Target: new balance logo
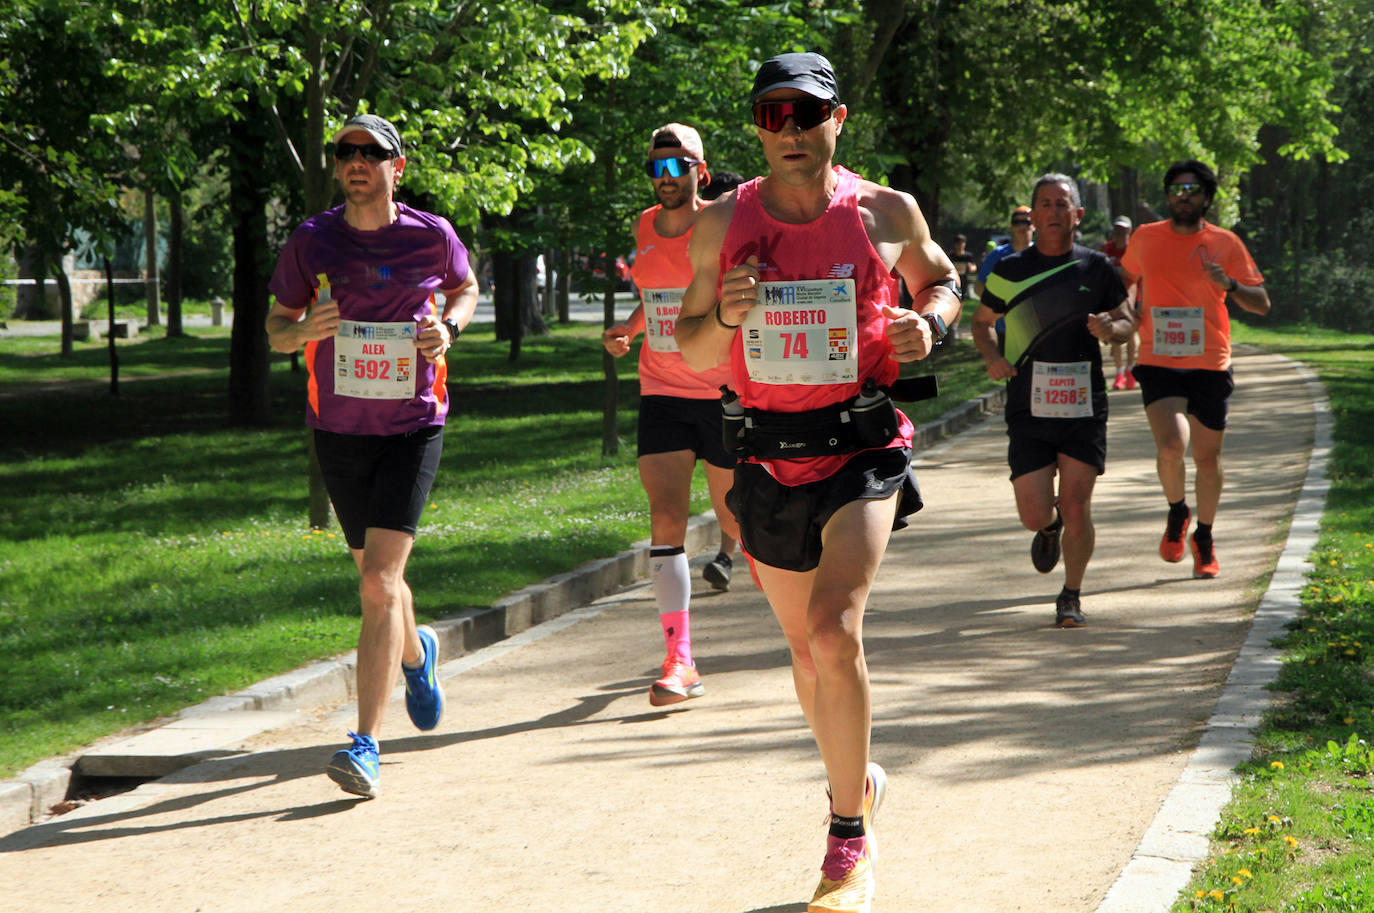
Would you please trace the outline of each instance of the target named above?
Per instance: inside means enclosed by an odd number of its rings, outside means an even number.
[[[826,277],[827,278],[849,278],[854,275],[855,265],[851,263],[834,263]]]

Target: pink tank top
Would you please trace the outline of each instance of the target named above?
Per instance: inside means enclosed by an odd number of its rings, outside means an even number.
[[[670,238],[661,237],[654,228],[654,218],[662,207],[656,206],[641,213],[637,227],[637,251],[631,274],[640,292],[645,322],[645,335],[640,349],[639,372],[641,395],[658,395],[694,399],[719,399],[719,387],[730,382],[730,368],[725,364],[698,374],[689,367],[678,350],[674,333],[682,293],[691,281],[692,268],[687,255],[692,229],[681,236]]]
[[[805,224],[784,223],[768,215],[758,197],[759,177],[737,187],[734,212],[723,244],[719,264],[722,275],[754,254],[763,282],[814,279],[854,279],[857,308],[857,381],[818,385],[760,383],[750,379],[741,333],[730,354],[731,384],[745,407],[781,412],[807,411],[854,398],[866,377],[885,385],[898,377],[900,366],[890,358],[891,346],[884,331],[891,321],[881,313],[883,304],[898,306],[897,278],[874,249],[858,211],[856,192],[859,176],[836,165],[837,187],[823,215]],[[788,460],[760,461],[779,482],[793,486],[826,478],[838,471],[854,454]],[[887,447],[910,447],[913,425],[900,411],[898,434]]]

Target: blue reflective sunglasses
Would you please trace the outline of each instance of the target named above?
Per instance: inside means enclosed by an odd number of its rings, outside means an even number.
[[[648,159],[645,163],[646,174],[653,179],[660,179],[666,176],[677,178],[687,175],[695,165],[700,161],[690,157],[675,157],[662,159]]]

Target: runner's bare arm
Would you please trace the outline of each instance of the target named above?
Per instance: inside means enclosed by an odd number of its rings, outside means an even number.
[[[985,304],[979,304],[971,319],[971,336],[976,349],[983,358],[990,378],[994,380],[1004,380],[1016,375],[1015,367],[999,352],[995,325],[999,315]]]
[[[1213,283],[1229,293],[1238,306],[1247,311],[1261,315],[1268,314],[1271,304],[1263,284],[1249,285],[1241,283],[1228,274],[1223,266],[1217,262],[1207,262],[1205,266]]]
[[[461,285],[451,289],[441,289],[439,294],[444,297],[444,304],[439,317],[429,313],[420,318],[420,330],[417,336],[417,347],[424,358],[431,363],[436,363],[455,342],[443,320],[453,320],[458,326],[460,331],[467,326],[475,312],[478,296],[478,285],[474,274],[470,271]]]
[[[930,235],[929,228],[914,199],[908,194],[865,181],[860,184],[858,201],[861,215],[874,247],[885,262],[902,277],[913,297],[913,310],[895,309],[888,316],[894,318],[886,332],[892,344],[894,361],[907,362],[922,359],[930,353],[936,341],[928,323],[921,315],[936,314],[950,327],[959,320],[962,303],[954,290],[959,278],[952,262]]]
[[[308,308],[296,309],[288,308],[274,299],[265,322],[269,345],[272,350],[285,354],[293,353],[306,343],[332,337],[337,333],[340,319],[339,307],[332,298]]]
[[[730,192],[698,214],[689,248],[689,256],[693,269],[693,278],[684,295],[675,330],[675,336],[684,359],[693,370],[704,371],[728,361],[739,324],[756,301],[759,278],[755,257],[729,270],[722,276],[719,267],[719,259],[734,207],[734,194]]]
[[[603,331],[602,338],[603,346],[609,354],[617,358],[621,357],[628,353],[631,344],[634,337],[645,329],[645,321],[642,301],[630,315],[625,322],[615,325]]]
[[[1127,342],[1138,327],[1138,316],[1128,298],[1111,311],[1090,314],[1088,318],[1088,330],[1094,337],[1104,342],[1113,343]]]

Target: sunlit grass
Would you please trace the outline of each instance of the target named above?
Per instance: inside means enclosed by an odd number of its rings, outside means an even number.
[[[341,534],[307,529],[306,433],[303,427],[304,378],[279,357],[272,368],[274,423],[256,430],[225,428],[228,331],[196,328],[188,339],[144,338],[121,344],[121,375],[197,372],[122,385],[118,399],[107,393],[108,364],[103,346],[86,345],[64,360],[53,338],[0,340],[0,611],[0,776],[104,735],[353,647],[357,633],[356,580]],[[487,325],[466,333],[449,367],[454,401],[440,470],[407,573],[423,620],[490,603],[513,590],[623,549],[648,535],[647,505],[633,460],[637,398],[633,355],[619,361],[618,455],[601,453],[602,365],[598,326],[579,324],[525,340],[515,363]],[[930,361],[947,392],[908,411],[917,422],[931,420],[967,396],[991,387],[970,344],[961,343]],[[36,391],[54,377],[89,383],[75,389]],[[692,510],[710,508],[699,470]]]

